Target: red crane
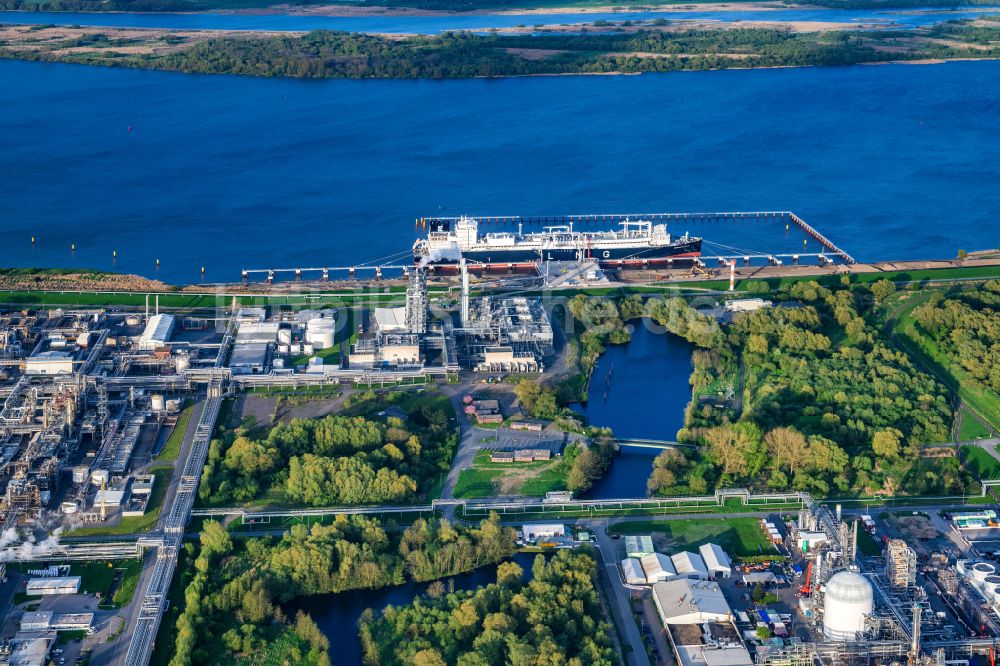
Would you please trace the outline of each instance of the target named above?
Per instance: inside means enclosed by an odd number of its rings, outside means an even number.
[[[804,585],[800,588],[799,592],[801,596],[807,596],[811,595],[812,590],[811,585],[811,574],[813,566],[813,562],[810,560],[807,567],[806,578]]]

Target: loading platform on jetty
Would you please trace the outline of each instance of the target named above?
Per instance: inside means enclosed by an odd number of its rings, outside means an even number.
[[[814,258],[822,266],[838,263],[849,266],[858,263],[851,255],[792,211],[730,211],[726,212],[634,213],[614,213],[526,216],[474,216],[474,220],[485,227],[495,226],[498,231],[503,227],[538,227],[572,225],[578,227],[619,225],[626,222],[644,221],[651,222],[732,222],[749,223],[758,222],[785,223],[786,229],[795,226],[821,246],[820,252],[758,252],[740,251],[720,245],[720,251],[678,261],[703,267],[716,262],[719,266],[763,262],[775,267]],[[408,274],[413,268],[411,253],[407,249],[381,261],[374,261],[348,266],[337,266],[278,268],[246,268],[241,271],[243,281],[249,281],[256,277],[263,277],[270,283],[282,277],[300,280],[317,278],[327,282],[332,276],[338,279],[354,279],[362,275],[380,281],[387,272]],[[421,229],[438,224],[458,222],[459,217],[421,217],[415,219],[415,226]],[[710,238],[705,243],[715,245]]]

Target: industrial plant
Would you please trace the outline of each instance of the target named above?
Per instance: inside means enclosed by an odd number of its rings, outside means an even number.
[[[626,535],[620,568],[621,584],[639,594],[650,594],[677,664],[688,666],[725,664],[729,666],[873,666],[877,664],[924,665],[994,663],[1000,628],[1000,577],[992,561],[956,558],[942,551],[920,557],[903,539],[884,537],[880,555],[861,554],[858,549],[859,538],[871,542],[879,532],[870,516],[850,520],[803,495],[804,506],[796,516],[763,519],[759,527],[776,546],[771,559],[765,553],[738,564],[718,544],[704,543],[698,551],[662,552],[657,550],[652,536]]]

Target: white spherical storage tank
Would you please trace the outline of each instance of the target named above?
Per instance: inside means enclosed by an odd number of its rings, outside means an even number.
[[[827,639],[839,641],[856,641],[865,628],[865,618],[871,616],[873,611],[873,589],[871,583],[861,574],[850,571],[842,571],[833,575],[825,585],[824,596],[823,634]]]

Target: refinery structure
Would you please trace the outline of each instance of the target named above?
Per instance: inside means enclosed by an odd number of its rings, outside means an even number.
[[[521,296],[471,296],[468,278],[464,279],[457,308],[432,314],[424,270],[411,271],[402,306],[353,311],[327,307],[274,312],[262,307],[228,307],[221,319],[215,311],[182,315],[160,312],[154,295],[141,313],[116,313],[93,309],[7,312],[0,316],[0,399],[0,529],[40,518],[45,509],[81,523],[102,523],[142,504],[142,497],[149,494],[147,476],[133,473],[156,452],[161,433],[174,426],[190,392],[223,379],[234,388],[361,382],[389,383],[415,377],[446,377],[463,369],[490,374],[541,372],[552,350],[553,334],[548,315],[538,299]]]
[[[460,283],[454,294],[428,291],[423,270],[412,270],[399,297],[371,308],[345,308],[321,304],[298,308],[240,307],[234,300],[215,311],[159,313],[155,296],[138,312],[56,309],[5,313],[0,320],[3,378],[0,417],[3,530],[17,532],[0,553],[3,559],[44,562],[146,557],[120,664],[147,664],[223,398],[251,388],[340,384],[393,384],[419,378],[464,374],[470,378],[543,372],[553,346],[553,325],[541,301],[522,294],[473,290],[469,273],[459,265]],[[707,543],[699,552],[655,553],[643,538],[626,543],[632,562],[622,565],[625,585],[651,589],[679,663],[788,666],[965,663],[977,655],[991,655],[1000,632],[1000,577],[995,566],[968,549],[959,554],[943,551],[919,555],[909,541],[888,537],[879,556],[859,554],[859,530],[875,530],[871,517],[852,520],[802,494],[791,498],[803,507],[797,516],[775,516],[761,524],[774,548],[803,570],[794,602],[779,610],[741,610],[737,579],[749,586],[774,582],[773,573],[744,570],[719,546]],[[160,483],[162,509],[146,533],[89,540],[53,537],[65,528],[113,528],[129,518],[145,516]],[[167,476],[158,474],[156,461],[185,412],[190,421]],[[80,583],[55,566],[49,580],[32,583],[42,594],[77,595]],[[993,527],[996,513],[955,514],[953,532]],[[82,621],[76,615],[39,618],[50,626],[77,626]],[[556,509],[559,502],[590,504],[586,501],[554,498],[530,506]],[[40,639],[26,630],[18,634],[26,651]],[[479,507],[507,510],[511,502],[500,497]],[[751,504],[749,492],[733,489],[722,494]],[[680,498],[696,505],[703,498]]]
[[[602,262],[583,255],[561,266],[553,259],[534,277],[489,276],[475,261],[458,255],[449,282],[438,281],[428,265],[406,265],[403,279],[352,299],[318,293],[293,305],[220,296],[215,307],[161,309],[155,293],[130,311],[95,308],[10,309],[0,316],[0,580],[6,562],[31,561],[12,575],[33,595],[61,597],[60,609],[24,612],[17,633],[0,639],[0,664],[44,664],[61,631],[87,631],[114,613],[87,610],[80,576],[73,576],[67,563],[140,558],[144,563],[133,603],[121,611],[124,638],[106,651],[107,663],[148,664],[191,516],[238,516],[245,520],[334,515],[344,507],[286,510],[193,508],[224,400],[254,389],[287,391],[417,385],[438,381],[468,385],[558,371],[553,301],[538,297],[538,286],[590,284],[604,280]],[[439,499],[422,506],[392,507],[393,512],[444,512],[461,505],[467,518],[495,510],[512,519],[519,512],[582,516],[646,513],[674,507],[697,512],[734,501],[761,517],[760,498],[785,508],[759,521],[769,551],[741,560],[716,543],[695,544],[688,550],[658,548],[651,537],[630,535],[618,543],[620,586],[625,595],[647,595],[680,666],[845,666],[994,664],[1000,632],[1000,572],[975,534],[1000,528],[992,508],[949,515],[947,527],[905,534],[893,526],[904,518],[876,517],[818,502],[803,492],[756,497],[745,489],[720,489],[711,497],[587,500],[559,491],[540,498]],[[774,304],[760,299],[739,299],[716,308],[720,320]],[[525,451],[547,424],[526,418],[519,436]],[[562,524],[523,532],[565,537]],[[505,429],[499,401],[486,416]],[[912,515],[908,522],[945,522],[937,515]],[[677,442],[632,441],[662,449]],[[662,230],[643,227],[638,235],[661,236]],[[128,531],[129,521],[144,521],[144,529]]]
[[[43,563],[144,557],[145,567],[128,618],[127,647],[112,661],[130,664],[146,664],[166,602],[166,595],[224,397],[255,388],[417,383],[457,376],[461,371],[489,375],[541,373],[552,345],[552,328],[539,300],[517,295],[500,299],[472,294],[468,279],[456,299],[430,299],[423,269],[410,271],[404,294],[372,307],[339,308],[321,302],[294,308],[240,306],[235,299],[221,300],[217,308],[161,311],[158,295],[147,296],[145,306],[129,313],[104,309],[60,309],[8,311],[0,315],[0,576],[6,561],[31,560],[44,572]],[[43,664],[60,631],[84,629],[77,620],[48,616],[44,637],[27,630],[0,641],[0,663]],[[77,598],[83,591],[57,569],[28,592]],[[130,534],[124,525],[145,524],[139,534]],[[106,536],[92,539],[75,535],[95,531]]]
[[[803,494],[798,514],[761,519],[761,527],[774,542],[776,562],[760,563],[764,556],[737,564],[718,544],[706,543],[696,552],[658,551],[651,536],[626,536],[619,573],[626,588],[651,595],[676,662],[682,666],[871,666],[882,665],[939,666],[995,663],[1000,631],[1000,577],[994,564],[983,559],[957,559],[942,551],[919,556],[902,540],[885,538],[881,555],[862,555],[858,550],[860,518],[847,517]],[[750,591],[770,594],[771,600],[751,601]],[[862,539],[876,536],[863,526]],[[745,491],[719,491],[727,497]],[[746,493],[744,503],[760,501]]]

